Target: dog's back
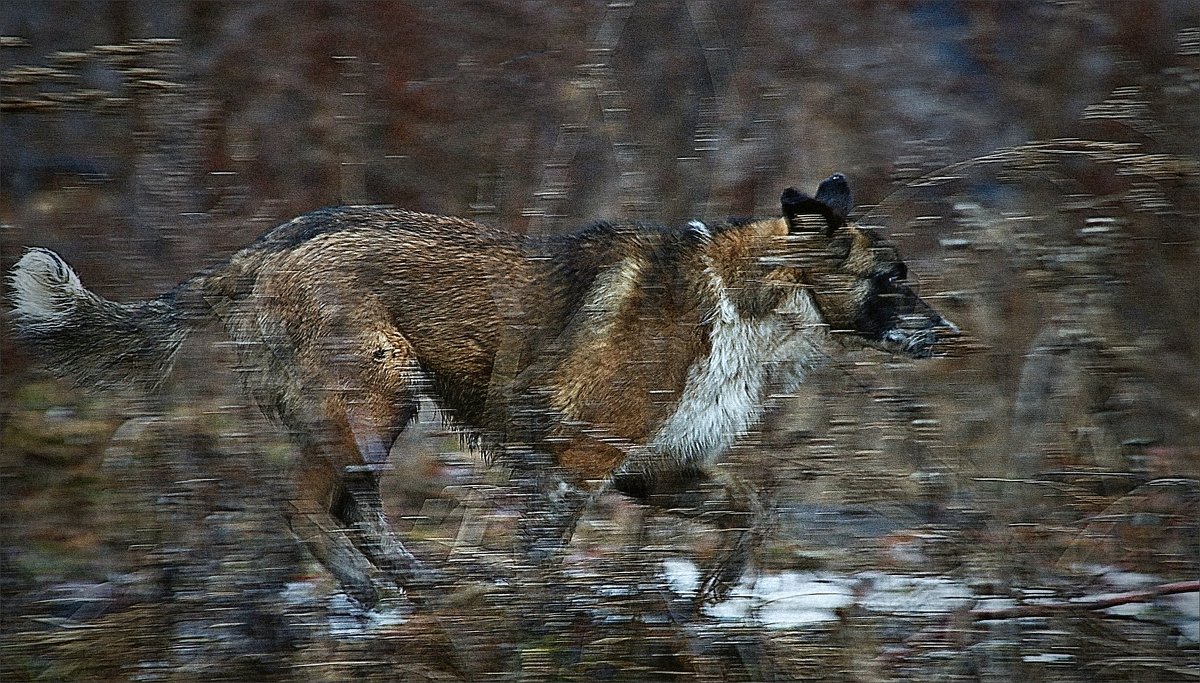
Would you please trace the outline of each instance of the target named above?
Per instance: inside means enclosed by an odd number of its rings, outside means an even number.
[[[349,409],[352,423],[393,432],[410,418],[418,393],[432,394],[463,423],[485,426],[488,388],[505,316],[511,317],[517,293],[531,276],[516,236],[466,220],[377,207],[349,207],[310,213],[278,228],[232,258],[228,266],[208,276],[202,291],[246,356],[250,370],[261,369],[256,394],[286,421],[307,430],[312,420]],[[314,393],[337,403],[312,415]],[[379,446],[369,448],[368,461],[385,457]]]

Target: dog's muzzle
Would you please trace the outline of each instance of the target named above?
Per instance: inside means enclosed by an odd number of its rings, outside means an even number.
[[[922,316],[904,316],[895,327],[884,332],[879,341],[879,345],[886,351],[916,358],[925,358],[933,356],[939,339],[959,335],[960,331],[958,327],[942,316],[930,317]]]

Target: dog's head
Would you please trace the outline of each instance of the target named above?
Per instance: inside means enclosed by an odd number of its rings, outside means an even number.
[[[749,315],[784,314],[798,288],[806,290],[823,323],[844,340],[914,357],[930,357],[940,336],[957,334],[957,329],[916,294],[906,265],[894,247],[876,233],[846,220],[853,205],[847,178],[837,173],[821,183],[813,197],[788,187],[781,196],[782,218],[755,221],[743,227],[750,229],[730,241],[753,265],[744,258],[740,281],[757,280],[757,286],[746,287],[739,295],[739,309]],[[745,247],[751,241],[760,247]],[[726,257],[724,263],[737,260]]]
[[[848,222],[847,217],[853,205],[851,192],[845,176],[836,173],[822,182],[812,198],[790,187],[781,195],[781,208],[790,238],[804,240],[808,248],[816,250],[820,257],[811,259],[798,275],[799,281],[810,287],[814,302],[831,331],[870,346],[915,357],[930,357],[940,334],[948,335],[958,332],[954,326],[918,296],[910,279],[907,266],[895,248],[875,232]]]

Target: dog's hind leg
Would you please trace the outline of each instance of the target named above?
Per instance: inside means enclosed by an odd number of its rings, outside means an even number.
[[[286,512],[288,523],[294,535],[333,576],[348,594],[365,606],[374,605],[380,598],[381,576],[378,568],[360,551],[347,532],[347,524],[330,513],[336,493],[335,476],[326,462],[317,462],[301,468],[297,471],[297,491]]]
[[[415,413],[415,407],[405,409],[404,404],[386,412],[375,406],[371,413],[373,420],[357,419],[363,406],[352,403],[347,405],[340,390],[337,396],[329,397],[320,426],[307,431],[322,437],[304,448],[303,463],[298,470],[295,510],[308,519],[307,526],[332,532],[329,538],[305,538],[310,548],[343,584],[350,582],[349,590],[362,579],[357,567],[362,564],[375,568],[396,581],[411,597],[419,599],[420,588],[430,583],[430,573],[407,549],[388,523],[379,489],[379,476],[389,449],[399,432]],[[371,390],[356,386],[353,391],[359,398],[370,395]],[[362,559],[361,563],[348,558],[346,544]],[[386,419],[387,429],[378,421]]]
[[[405,588],[410,597],[418,600],[421,587],[429,583],[432,575],[407,549],[389,525],[379,490],[379,480],[394,442],[416,414],[421,374],[410,345],[389,324],[361,313],[352,319],[325,317],[317,333],[278,335],[272,338],[293,342],[284,370],[287,377],[279,412],[303,447],[296,473],[296,501],[292,510],[309,519],[292,525],[331,532],[330,538],[305,537],[307,545],[343,584],[361,582],[360,563],[371,566]],[[347,542],[361,557],[361,563],[347,559]],[[352,309],[332,307],[336,311]]]
[[[330,512],[350,528],[361,549],[374,564],[395,577],[413,598],[420,599],[419,592],[434,581],[436,575],[408,551],[388,522],[379,489],[379,477],[394,442],[416,415],[418,388],[423,380],[410,345],[393,328],[380,324],[375,329],[362,334],[346,356],[332,368],[338,389],[330,398],[328,414],[344,448],[353,450],[358,460],[340,466],[338,495],[331,501]]]

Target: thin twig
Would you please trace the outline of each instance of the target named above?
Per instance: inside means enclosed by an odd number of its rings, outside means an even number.
[[[976,620],[995,620],[1042,616],[1050,616],[1071,610],[1101,610],[1123,605],[1148,602],[1160,596],[1194,592],[1200,592],[1200,581],[1184,581],[1158,585],[1145,590],[1123,593],[1102,598],[1087,598],[1064,602],[1028,605],[999,609],[984,609],[970,610],[969,615]]]

